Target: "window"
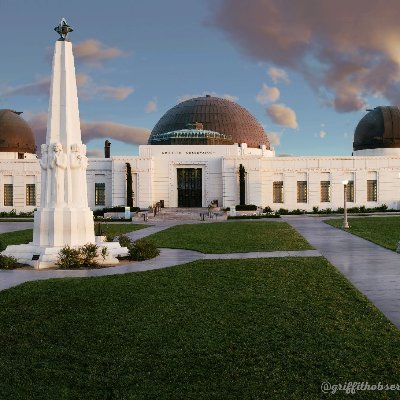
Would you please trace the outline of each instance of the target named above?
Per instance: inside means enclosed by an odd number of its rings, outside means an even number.
[[[346,194],[346,201],[349,202],[354,202],[354,181],[349,180],[347,185]]]
[[[283,181],[274,181],[273,184],[273,202],[276,203],[283,203]]]
[[[321,202],[330,202],[330,181],[321,181],[320,184],[320,190]]]
[[[4,206],[13,206],[13,184],[4,184]]]
[[[105,183],[95,183],[95,205],[98,206],[105,206]]]
[[[307,203],[307,181],[297,181],[297,202],[300,203]]]
[[[29,206],[35,206],[36,204],[36,197],[35,184],[27,184],[26,187],[26,205]]]
[[[25,158],[24,153],[18,153],[18,159],[24,159]]]
[[[376,202],[377,200],[377,180],[367,180],[367,201],[371,201]]]

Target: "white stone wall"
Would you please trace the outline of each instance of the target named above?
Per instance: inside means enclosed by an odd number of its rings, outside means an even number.
[[[95,205],[95,183],[105,183],[106,191],[106,207],[126,205],[126,162],[131,164],[135,206],[145,208],[163,199],[166,207],[177,207],[177,168],[202,168],[203,184],[203,204],[204,208],[213,200],[217,200],[221,206],[226,207],[239,204],[239,178],[238,171],[241,163],[246,169],[246,203],[264,207],[269,206],[274,209],[285,208],[291,210],[299,208],[311,211],[313,207],[336,209],[343,206],[343,180],[354,180],[354,203],[349,203],[348,207],[357,206],[375,207],[384,204],[391,208],[400,209],[400,156],[314,157],[271,157],[272,153],[261,149],[252,149],[248,152],[245,146],[147,146],[140,146],[140,156],[114,157],[110,159],[100,158],[90,158],[87,172],[89,206],[93,209],[104,207]],[[36,183],[36,204],[40,204],[40,167],[37,159],[4,159],[0,160],[0,211],[10,211],[14,208],[19,211],[32,211],[35,207],[26,205],[26,184]],[[377,202],[367,202],[367,180],[377,176],[378,194]],[[331,201],[327,203],[320,203],[320,180],[329,180],[331,184]],[[273,203],[273,184],[275,180],[284,181],[284,190],[283,203]],[[297,203],[297,181],[307,181],[308,196],[307,203]],[[14,206],[4,207],[4,183],[12,183],[14,187]]]

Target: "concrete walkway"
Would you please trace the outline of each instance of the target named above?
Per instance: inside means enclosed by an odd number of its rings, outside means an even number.
[[[285,216],[284,220],[297,230],[300,234],[332,264],[351,281],[353,285],[374,303],[396,326],[400,328],[400,254],[396,253],[349,233],[324,223],[323,220],[329,218],[298,216]]]

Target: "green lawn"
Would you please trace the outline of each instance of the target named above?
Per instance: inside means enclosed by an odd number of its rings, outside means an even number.
[[[16,244],[20,244],[27,243],[33,240],[33,229],[27,229],[21,230],[0,234],[0,243],[5,247],[9,245]],[[123,223],[117,224],[109,224],[105,223],[101,224],[104,234],[108,234],[109,233],[115,236],[117,235],[134,231],[148,227],[148,225],[140,224]]]
[[[264,251],[293,250],[300,250],[313,249],[302,236],[295,231],[291,226],[284,222],[269,221],[243,222],[226,222],[206,224],[197,224],[181,225],[173,227],[150,236],[148,237],[155,241],[157,247],[178,248],[196,250],[205,253],[222,253]]]
[[[375,217],[353,218],[348,219],[350,227],[349,232],[356,235],[382,246],[395,251],[398,243],[400,240],[400,217],[392,216],[387,217]],[[341,229],[343,223],[343,219],[337,219],[324,221],[330,225]]]
[[[0,391],[2,399],[168,399],[324,399],[319,388],[324,380],[335,384],[353,381],[400,383],[400,332],[340,274],[323,258],[278,259],[201,261],[162,270],[98,278],[53,280],[27,283],[0,293]],[[370,392],[368,398],[387,398],[383,392]],[[346,398],[342,393],[334,397]]]

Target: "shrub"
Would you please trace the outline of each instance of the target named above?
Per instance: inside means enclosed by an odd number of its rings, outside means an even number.
[[[98,246],[92,243],[88,243],[80,248],[72,248],[68,245],[65,246],[60,250],[56,264],[60,269],[69,269],[90,268],[94,268],[98,266],[98,262],[94,259],[98,256]]]
[[[155,257],[159,255],[160,253],[159,249],[155,245],[151,240],[144,238],[137,240],[131,244],[128,248],[129,251],[128,256],[130,260],[140,261],[150,259]]]
[[[108,255],[109,254],[108,249],[107,247],[102,247],[101,250],[101,254],[103,261],[105,260]]]
[[[60,250],[56,264],[60,269],[76,269],[81,267],[81,258],[80,251],[81,250],[72,248],[68,245],[66,245]]]
[[[388,210],[388,206],[385,204],[382,205],[376,208],[378,211],[382,211],[383,212]]]
[[[108,242],[113,242],[114,240],[114,234],[110,233],[107,233],[105,236],[105,241]]]
[[[17,259],[11,256],[1,255],[0,253],[0,269],[3,269],[8,270],[22,267],[23,265],[18,263]]]
[[[251,205],[236,205],[236,211],[253,211],[257,210],[257,206],[255,205],[249,204]]]
[[[122,234],[118,236],[118,241],[121,247],[128,247],[128,248],[133,245],[133,242],[127,235],[123,234]]]
[[[81,263],[82,267],[87,268],[93,268],[98,267],[98,263],[95,259],[97,256],[98,247],[96,244],[92,243],[87,243],[79,249],[80,254],[81,258]]]
[[[289,214],[289,213],[288,209],[280,208],[278,211],[279,214],[281,215],[285,215]]]
[[[273,218],[280,218],[280,217],[279,213],[269,213],[271,214],[257,215],[250,215],[232,216],[228,216],[228,219],[254,219]]]
[[[263,213],[272,213],[273,211],[270,206],[266,206],[263,211]]]
[[[319,207],[318,206],[314,206],[313,209],[313,213],[318,213],[319,211]]]
[[[305,213],[305,211],[304,210],[296,209],[294,211],[293,209],[290,213],[290,214],[297,215],[301,215]]]

